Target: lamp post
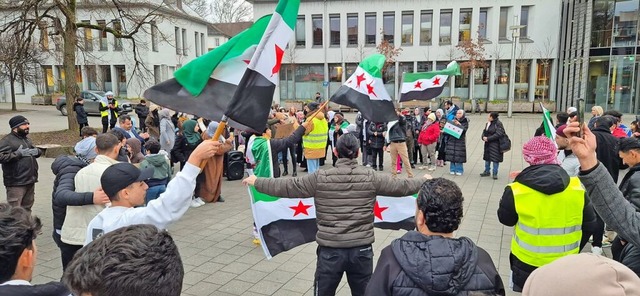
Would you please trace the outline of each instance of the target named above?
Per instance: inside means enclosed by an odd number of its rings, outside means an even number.
[[[519,37],[520,33],[520,29],[526,27],[523,25],[519,25],[518,16],[514,14],[514,24],[508,28],[512,31],[512,49],[510,66],[508,94],[508,118],[512,118],[513,107],[515,88],[515,75],[516,69],[515,65],[516,61],[516,50]]]

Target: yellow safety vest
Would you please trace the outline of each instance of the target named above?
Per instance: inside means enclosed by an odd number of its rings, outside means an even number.
[[[518,182],[509,184],[513,192],[516,211],[518,215],[518,222],[515,226],[511,246],[511,251],[520,261],[533,266],[540,267],[566,255],[578,253],[582,234],[582,226],[584,203],[584,195],[585,191],[577,177],[571,177],[569,185],[563,192],[547,195],[530,188]]]
[[[313,124],[313,128],[311,132],[307,135],[303,136],[303,149],[320,149],[325,150],[327,142],[328,134],[328,125],[325,119],[319,119],[314,117],[312,120]]]
[[[110,109],[106,109],[106,110],[100,112],[101,117],[107,117],[109,115]],[[105,104],[102,100],[100,103],[101,104],[103,108],[104,107],[108,106],[108,103]],[[117,109],[118,105],[118,102],[119,101],[115,100],[115,105],[114,105]],[[114,112],[115,118],[119,117],[117,112]]]

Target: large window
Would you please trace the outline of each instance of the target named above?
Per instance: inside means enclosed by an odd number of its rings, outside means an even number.
[[[393,12],[384,12],[383,17],[383,30],[384,40],[387,40],[389,43],[394,44],[395,24],[395,13]]]
[[[400,78],[402,77],[403,73],[413,73],[414,71],[414,63],[412,62],[400,62],[399,65],[399,72],[398,74]]]
[[[313,35],[313,46],[323,46],[323,22],[322,15],[312,15]]]
[[[114,36],[114,51],[122,51],[122,39]],[[117,20],[113,20],[113,29],[117,32],[121,32],[122,30],[122,24],[120,20],[116,19]]]
[[[433,63],[429,61],[427,62],[417,62],[417,72],[423,72],[432,71],[433,69]]]
[[[510,61],[508,60],[501,60],[496,62],[495,75],[495,83],[498,84],[508,84],[509,82]]]
[[[296,41],[296,46],[304,47],[306,46],[305,29],[305,16],[303,15],[298,17],[296,21],[295,33]]]
[[[333,46],[340,46],[340,15],[338,14],[333,14],[329,16],[330,28],[330,45]]]
[[[151,35],[152,51],[157,52],[158,50],[158,41],[159,35],[158,28],[155,21],[151,21],[150,23],[151,29]]]
[[[469,41],[471,38],[471,28],[472,10],[470,9],[462,9],[460,10],[459,21],[459,33],[458,40],[461,41]]]
[[[412,45],[413,43],[413,25],[414,17],[413,11],[404,11],[406,12],[402,12],[402,45]]]
[[[328,64],[329,76],[329,81],[334,82],[342,82],[342,77],[344,69],[343,68],[341,64]]]
[[[39,28],[40,40],[39,42],[42,50],[47,51],[48,51],[49,47],[49,39],[47,28],[45,25],[40,25]]]
[[[180,38],[181,38],[180,31],[181,30],[177,27],[174,27],[174,35],[176,54],[181,56],[182,52]]]
[[[200,52],[200,39],[199,34],[198,32],[194,32],[194,37],[195,49],[195,53],[196,57],[199,57],[201,53]]]
[[[432,24],[433,12],[429,10],[430,11],[421,11],[420,22],[420,44],[423,45],[430,45],[432,41]]]
[[[611,45],[613,23],[614,11],[614,1],[610,0],[598,0],[594,2],[592,25],[591,47],[610,47]]]
[[[529,15],[531,8],[530,6],[522,6],[521,9],[520,21],[520,25],[523,26],[520,30],[520,37],[523,38],[528,38],[529,16]]]
[[[183,55],[186,56],[188,55],[187,36],[187,31],[186,29],[182,29],[182,40],[181,38],[182,43]]]
[[[478,29],[479,33],[479,37],[478,35],[479,40],[488,40],[487,34],[488,30],[487,28],[488,22],[488,8],[483,8],[480,10],[479,19],[479,27]]]
[[[514,93],[514,98],[521,100],[528,100],[529,79],[531,60],[525,59],[523,60],[516,60],[516,67]]]
[[[99,40],[100,44],[100,51],[107,51],[108,49],[108,44],[107,33],[105,30],[101,30],[103,31],[100,31],[100,36]],[[104,20],[98,20],[97,22],[98,26],[105,27],[106,27],[106,21]]]
[[[324,80],[324,66],[321,64],[297,64],[295,70],[295,78],[297,82],[320,82]]]
[[[499,39],[502,40],[508,40],[507,34],[508,20],[509,7],[501,7],[500,9],[499,30]]]
[[[347,45],[358,45],[358,14],[347,14]]]
[[[375,45],[376,43],[376,14],[374,13],[366,13],[365,16],[365,44],[368,45]]]
[[[640,4],[638,0],[628,1],[617,0],[615,5],[613,35],[614,37],[613,46],[633,46],[640,43],[636,43],[636,39],[638,34],[638,25]]]
[[[93,51],[93,36],[92,31],[94,31],[90,28],[84,28],[84,49],[87,51]],[[86,24],[90,24],[90,20],[83,20],[82,22]]]
[[[439,43],[442,45],[447,45],[451,44],[451,33],[452,15],[452,11],[450,10],[442,10],[440,14],[440,22]]]

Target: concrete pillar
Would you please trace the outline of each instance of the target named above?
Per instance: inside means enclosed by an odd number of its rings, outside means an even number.
[[[85,65],[82,65],[81,68],[82,83],[82,87],[81,90],[88,90],[89,88],[89,84],[87,70]]]
[[[535,88],[537,81],[537,61],[535,58],[531,60],[529,77],[528,98],[530,102],[533,102],[535,97]]]
[[[450,84],[450,95],[451,97],[455,96],[455,82],[456,76],[450,76],[449,82]]]
[[[61,79],[59,70],[57,65],[52,65],[52,71],[54,79],[54,92],[60,90],[60,83],[59,83]]]
[[[116,65],[109,65],[111,73],[111,91],[115,94],[113,95],[118,96],[119,94],[119,90],[118,86],[119,82],[119,78],[117,74],[117,70],[115,66]]]
[[[495,99],[495,74],[496,60],[491,60],[490,63],[489,72],[490,70],[489,77],[489,90],[488,97],[491,102]]]
[[[550,61],[550,66],[549,77],[550,75],[549,85],[548,98],[553,100],[556,101],[560,99],[555,96],[555,95],[561,93],[556,91],[557,87],[556,88],[558,77],[558,61],[557,59],[553,59],[551,60]]]

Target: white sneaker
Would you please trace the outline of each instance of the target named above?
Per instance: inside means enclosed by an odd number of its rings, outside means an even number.
[[[434,165],[431,166],[427,169],[430,171],[435,171],[436,170],[436,166]]]
[[[457,176],[461,176],[463,174],[458,172],[457,172],[455,173]]]
[[[602,255],[603,253],[603,251],[601,247],[592,247],[591,252],[594,254],[598,255]]]
[[[198,208],[199,207],[203,205],[201,204],[197,201],[194,199],[192,199],[191,202],[190,207],[194,208]]]
[[[455,172],[450,172],[450,175],[455,175]]]
[[[207,203],[200,197],[195,197],[197,198],[193,199],[201,205],[205,205]]]

